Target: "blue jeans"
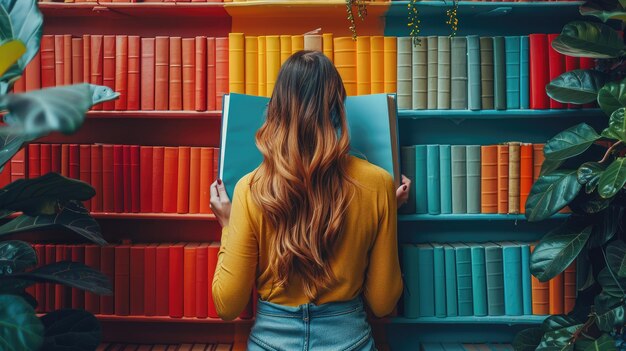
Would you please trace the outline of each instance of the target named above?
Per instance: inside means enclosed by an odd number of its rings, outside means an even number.
[[[258,300],[256,319],[248,340],[248,351],[343,351],[369,351],[376,350],[370,327],[367,321],[362,299],[358,297],[350,301],[326,303],[322,305],[306,304],[294,307],[280,305],[264,301]]]

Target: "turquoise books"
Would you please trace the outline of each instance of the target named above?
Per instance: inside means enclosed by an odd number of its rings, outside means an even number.
[[[530,246],[526,243],[517,243],[520,245],[521,257],[521,275],[522,289],[523,311],[524,315],[532,315],[532,292],[530,267]]]
[[[529,109],[530,107],[529,77],[529,36],[521,36],[520,39],[520,109]]]
[[[467,66],[467,42],[465,37],[451,37],[451,109],[460,109],[464,110],[468,108],[468,90],[467,85],[468,81]]]
[[[411,180],[411,184],[416,184],[415,173],[416,170],[415,165],[416,160],[415,153],[415,146],[404,146],[400,148],[401,162],[401,173]],[[415,199],[415,186],[411,186],[409,190],[409,194],[407,202],[399,208],[399,213],[408,214],[415,213],[416,200]]]
[[[504,293],[505,315],[516,316],[523,314],[523,301],[522,270],[521,249],[519,245],[511,242],[505,242],[501,244],[503,265]]]
[[[434,283],[435,305],[435,316],[440,317],[446,317],[446,297],[445,274],[445,257],[443,245],[435,243],[433,245],[434,273]]]
[[[455,243],[451,245],[455,248],[456,271],[457,300],[458,310],[458,316],[470,316],[474,314],[473,309],[472,269],[472,260],[470,247],[462,243]]]
[[[519,36],[507,36],[505,39],[505,49],[506,71],[506,109],[520,109],[520,60],[521,56],[520,52],[521,46]]]
[[[468,76],[468,108],[471,110],[481,110],[481,77],[480,54],[480,41],[478,36],[466,36],[467,42],[467,54]]]
[[[434,283],[434,250],[432,244],[425,244],[418,244],[418,261],[419,277],[418,281],[419,291],[419,307],[420,317],[435,317],[435,291],[433,281]]]
[[[437,109],[438,91],[438,36],[430,36],[426,38],[427,44],[427,64],[428,62],[427,71],[427,109]]]
[[[345,102],[347,120],[351,139],[351,151],[355,156],[367,159],[370,162],[386,170],[393,176],[398,187],[400,182],[399,156],[399,146],[397,136],[397,109],[394,96],[386,94],[351,96]],[[254,170],[262,161],[262,157],[255,144],[255,134],[264,122],[266,108],[269,98],[232,93],[225,96],[223,103],[219,166],[219,177],[224,181],[227,192],[231,197],[237,181],[246,174]]]
[[[471,260],[472,282],[473,303],[474,315],[479,316],[484,316],[488,314],[487,299],[487,285],[486,280],[485,257],[485,248],[479,244],[468,244],[471,248]]]
[[[407,318],[417,318],[420,316],[419,303],[419,265],[418,248],[412,244],[404,244],[402,247],[402,269],[404,277],[404,286],[403,305],[404,311],[403,315]]]
[[[467,213],[473,214],[477,214],[481,212],[481,149],[480,145],[468,145],[466,148],[466,171],[467,183],[466,187],[467,193]]]
[[[415,181],[414,185],[415,189],[415,198],[416,204],[415,213],[420,214],[428,213],[427,184],[427,149],[425,145],[415,145]]]
[[[451,97],[451,42],[449,36],[439,36],[438,39],[437,70],[437,109],[450,109]]]
[[[451,167],[451,145],[439,145],[439,161],[440,169],[439,173],[440,177],[440,196],[441,214],[452,214],[452,190]]]
[[[427,191],[428,213],[431,214],[439,214],[441,211],[440,198],[440,164],[439,145],[427,145]]]
[[[503,268],[502,249],[498,244],[492,243],[484,243],[485,253],[485,267],[487,287],[488,315],[504,315],[505,311],[504,304],[504,287]]]
[[[455,249],[451,244],[446,244],[444,247],[445,273],[445,285],[446,307],[446,316],[458,316],[457,299],[457,285],[456,280],[457,276],[456,271],[456,264]]]
[[[467,213],[467,180],[466,157],[466,146],[462,145],[453,145],[451,148],[451,172],[452,194],[452,213],[458,214]]]
[[[506,70],[505,47],[505,39],[501,36],[497,36],[493,38],[494,70],[494,108],[497,110],[504,110],[507,108],[506,97],[507,92],[506,81]]]

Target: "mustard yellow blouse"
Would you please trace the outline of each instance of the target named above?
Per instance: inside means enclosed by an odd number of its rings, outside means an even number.
[[[317,304],[351,300],[362,293],[373,313],[379,317],[389,314],[396,304],[402,291],[402,282],[398,255],[397,232],[397,206],[393,178],[385,170],[355,157],[350,157],[348,172],[358,185],[347,212],[345,231],[338,240],[335,252],[329,261],[336,278],[336,283],[319,296]],[[273,286],[273,276],[269,266],[270,238],[274,233],[258,207],[251,198],[250,187],[251,173],[237,183],[234,191],[229,225],[223,228],[220,251],[212,289],[215,306],[221,318],[231,321],[243,311],[251,294],[254,280],[260,299],[282,305],[295,306],[310,302],[303,292],[302,283],[299,277],[291,277],[286,287]]]

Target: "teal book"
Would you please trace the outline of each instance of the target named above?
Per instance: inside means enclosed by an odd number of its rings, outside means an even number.
[[[426,145],[415,145],[415,183],[413,183],[415,188],[415,196],[416,208],[415,213],[420,214],[428,213],[427,184],[427,150]]]
[[[456,260],[455,247],[447,243],[444,247],[445,271],[445,285],[446,307],[446,316],[458,316],[457,299],[457,285],[456,280],[457,276],[456,271]]]
[[[428,213],[431,214],[440,214],[441,210],[440,201],[440,164],[439,145],[427,145],[427,191]]]
[[[432,244],[418,244],[418,259],[419,277],[418,281],[419,291],[419,307],[420,317],[435,317],[435,307],[434,270],[434,250]]]
[[[501,244],[503,265],[504,291],[505,314],[511,316],[518,316],[523,314],[523,296],[522,273],[521,249],[518,244],[510,242],[505,242]]]
[[[415,153],[415,146],[404,146],[400,148],[401,162],[401,173],[411,180],[411,184],[416,184],[415,173],[416,170],[415,165],[416,160]],[[407,202],[399,208],[399,213],[406,214],[411,214],[415,213],[416,200],[415,199],[415,186],[411,186],[409,190],[409,194]]]
[[[467,41],[467,54],[468,76],[468,108],[471,110],[481,110],[481,73],[480,50],[480,41],[478,36],[471,35],[466,37]]]
[[[505,311],[504,304],[504,287],[503,268],[502,249],[498,244],[492,243],[487,243],[484,245],[485,249],[485,267],[487,287],[488,314],[493,316],[504,315]]]
[[[473,214],[477,214],[481,212],[481,145],[468,145],[466,148],[466,156],[467,196],[467,213]]]
[[[445,274],[445,257],[443,245],[435,243],[432,244],[433,248],[434,270],[434,283],[435,305],[435,316],[440,317],[446,317],[446,297]]]
[[[520,52],[521,46],[519,36],[507,36],[505,39],[505,49],[506,71],[506,109],[520,109],[520,60],[521,56]]]
[[[472,281],[473,301],[474,315],[479,316],[486,316],[488,312],[487,301],[487,285],[486,280],[485,257],[485,248],[480,244],[472,243],[474,244],[468,244],[471,248],[471,261]]]
[[[403,311],[403,315],[407,318],[417,318],[420,316],[419,303],[419,265],[418,248],[412,244],[404,244],[402,247],[402,268],[404,279]]]
[[[468,245],[461,243],[455,243],[451,245],[455,248],[456,270],[456,277],[458,309],[458,316],[470,316],[474,314],[473,309],[473,299],[472,276],[472,263],[471,250]]]
[[[496,110],[504,110],[507,108],[506,97],[506,77],[505,40],[503,36],[497,36],[493,38],[494,66],[494,106]]]
[[[532,315],[532,292],[530,267],[530,247],[528,243],[517,243],[520,245],[521,257],[521,285],[522,289],[523,309],[523,315]]]
[[[452,189],[451,166],[451,145],[440,145],[439,148],[440,182],[441,214],[452,214]]]
[[[451,145],[451,174],[452,196],[452,213],[459,214],[467,213],[467,179],[466,156],[466,146],[460,145]]]
[[[394,95],[384,94],[349,96],[345,103],[349,134],[351,138],[351,151],[355,156],[363,158],[376,165],[388,171],[394,178],[398,187],[400,183],[399,152],[397,118],[397,108]],[[223,102],[219,165],[219,178],[223,180],[228,194],[232,197],[233,191],[236,184],[243,176],[257,168],[264,159],[255,144],[255,132],[264,124],[267,104],[270,98],[231,93],[225,96]]]
[[[529,36],[521,36],[520,39],[520,109],[530,109],[530,102],[529,81]]]
[[[463,110],[467,109],[468,105],[467,99],[468,95],[467,80],[468,80],[467,69],[467,42],[465,37],[452,37],[451,40],[451,109],[459,109]]]

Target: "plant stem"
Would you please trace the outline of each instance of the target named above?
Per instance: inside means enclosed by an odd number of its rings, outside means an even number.
[[[612,146],[608,148],[603,158],[599,162],[599,163],[603,163],[606,162],[611,152],[618,146],[622,144],[622,141],[620,140],[616,142],[612,145]]]

